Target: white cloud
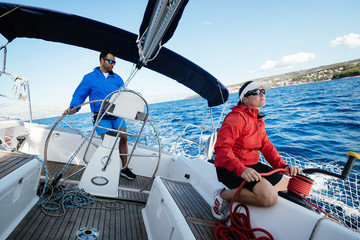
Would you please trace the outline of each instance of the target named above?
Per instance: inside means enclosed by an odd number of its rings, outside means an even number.
[[[275,68],[277,63],[275,61],[271,60],[267,60],[261,67],[262,70],[265,70]]]
[[[345,35],[341,37],[337,37],[337,38],[331,41],[330,42],[330,46],[335,47],[340,45],[344,45],[350,48],[353,48],[360,47],[360,34],[351,33],[346,35]]]
[[[212,25],[214,23],[210,21],[204,21],[203,23],[206,25]]]
[[[294,67],[294,65],[301,63],[307,62],[311,60],[315,59],[315,54],[313,53],[300,52],[298,53],[282,57],[282,59],[276,61],[272,60],[268,60],[261,66],[261,70],[278,69],[288,69]]]

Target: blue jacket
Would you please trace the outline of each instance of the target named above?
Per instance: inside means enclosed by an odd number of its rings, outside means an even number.
[[[99,67],[95,67],[93,71],[85,75],[83,79],[79,85],[76,89],[74,93],[70,104],[70,108],[71,108],[83,103],[88,96],[90,101],[104,99],[107,95],[120,88],[124,85],[122,78],[114,72],[110,72],[106,79],[104,75],[101,71]],[[90,106],[92,112],[98,112],[101,106],[101,102],[97,102],[95,103],[91,103]]]

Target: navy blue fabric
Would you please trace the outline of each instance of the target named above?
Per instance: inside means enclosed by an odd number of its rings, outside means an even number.
[[[183,0],[181,4],[182,5],[178,7],[177,12],[173,20],[169,26],[165,34],[162,39],[162,44],[165,44],[173,35],[184,10],[188,2],[188,0]],[[157,0],[149,0],[146,8],[142,22],[139,30],[139,34],[141,37],[147,28],[151,19]]]
[[[63,43],[86,48],[97,51],[107,49],[112,50],[116,57],[130,62],[137,63],[139,59],[136,43],[137,35],[113,26],[82,17],[75,15],[33,7],[7,3],[0,3],[0,33],[10,41],[20,37],[34,38]],[[226,87],[217,80],[214,76],[187,59],[166,48],[162,48],[157,57],[152,61],[148,63],[146,67],[177,81],[182,84],[188,87],[207,100],[209,106],[216,106],[221,104],[228,99],[229,93]]]

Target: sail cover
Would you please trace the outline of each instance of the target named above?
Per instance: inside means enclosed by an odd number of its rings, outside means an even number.
[[[181,6],[177,11],[177,13],[175,17],[169,26],[165,34],[162,39],[162,44],[165,44],[173,35],[184,10],[188,2],[188,0],[183,0]],[[149,24],[154,11],[158,0],[149,0],[146,8],[142,22],[139,31],[139,36],[143,35]]]
[[[34,38],[68,44],[101,52],[104,49],[110,49],[114,54],[117,57],[130,62],[137,63],[139,59],[138,51],[136,45],[137,35],[113,26],[79,16],[40,8],[8,3],[0,3],[0,33],[10,42],[17,38]],[[200,67],[189,60],[166,48],[161,48],[157,57],[146,65],[146,67],[177,81],[182,84],[188,87],[207,100],[210,107],[219,105],[227,101],[229,93],[226,87],[222,84],[212,75]],[[169,33],[170,38],[173,33]]]

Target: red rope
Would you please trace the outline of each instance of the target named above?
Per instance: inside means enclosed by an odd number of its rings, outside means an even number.
[[[244,180],[237,190],[232,199],[230,205],[230,215],[223,221],[218,221],[218,225],[214,227],[214,234],[216,240],[223,239],[248,240],[246,239],[267,240],[274,239],[272,235],[267,231],[261,228],[251,228],[249,211],[246,205],[239,203],[236,206],[233,211],[232,208],[233,204],[236,197],[246,181]],[[296,194],[316,208],[320,211],[327,215],[329,215],[304,197],[309,195],[310,193],[313,180],[302,175],[298,175],[292,177],[289,182],[288,190]],[[287,172],[290,170],[284,169],[276,169],[272,171],[267,173],[261,173],[260,176],[268,176],[276,172]],[[268,236],[261,236],[256,238],[254,232],[261,232]],[[245,209],[245,213],[236,212],[241,208]],[[231,222],[231,225],[227,227],[226,223],[230,218]]]
[[[311,189],[313,181],[312,179],[306,177],[301,175],[296,175],[298,176],[293,176],[290,180],[288,186],[288,190],[289,190],[296,193],[302,194],[306,196],[309,196]]]

